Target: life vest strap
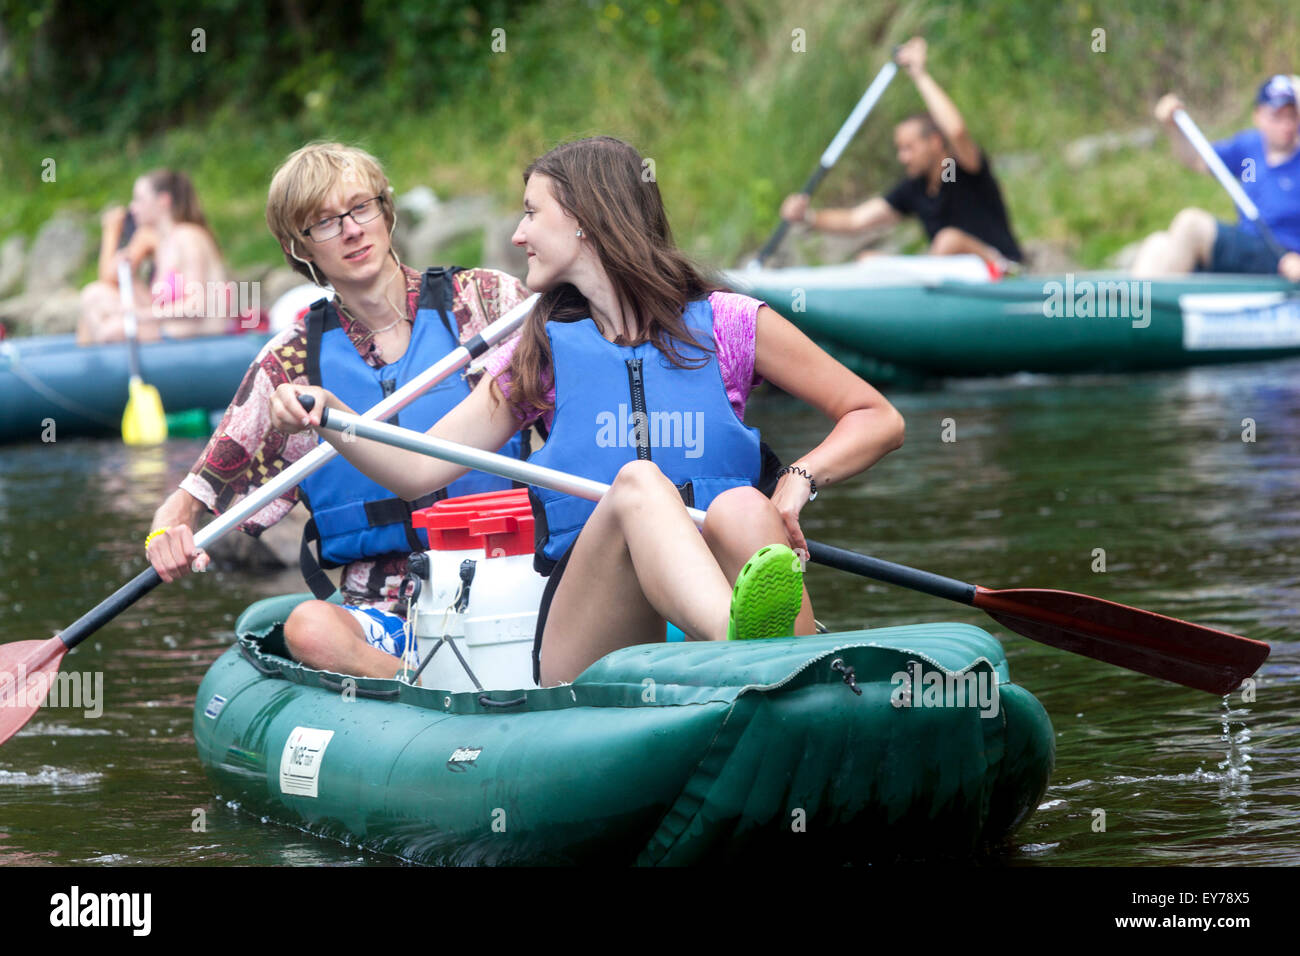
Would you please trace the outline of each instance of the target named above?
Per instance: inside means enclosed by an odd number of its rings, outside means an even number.
[[[300,549],[300,570],[310,590],[318,600],[328,601],[338,589],[322,568],[318,556],[313,554],[312,543],[319,543],[319,534],[314,518],[310,518],[304,526]]]
[[[396,497],[368,502],[364,505],[367,518],[372,527],[393,524],[403,524],[412,551],[424,551],[426,546],[420,539],[411,521],[411,513],[448,497],[445,488],[411,502]],[[320,533],[313,516],[304,525],[299,557],[301,573],[313,594],[320,600],[329,600],[338,589],[324,570],[326,563],[320,554]]]

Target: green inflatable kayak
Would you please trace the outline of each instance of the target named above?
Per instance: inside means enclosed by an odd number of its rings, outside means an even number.
[[[454,691],[318,672],[286,659],[280,625],[304,595],[269,599],[249,607],[237,624],[237,643],[213,664],[198,690],[193,727],[199,757],[219,797],[261,816],[413,861],[435,864],[538,864],[857,863],[877,860],[961,857],[1004,841],[1037,808],[1054,762],[1054,733],[1042,705],[1010,679],[1002,646],[979,627],[941,623],[742,643],[668,643],[630,647],[598,660],[571,685],[530,689]]]
[[[891,271],[865,265],[731,272],[725,277],[735,289],[763,299],[856,372],[878,383],[908,383],[937,378],[1014,374],[1152,370],[1300,355],[1300,299],[1294,286],[1277,276],[1197,274],[1172,280],[1144,281],[1117,274],[1066,274],[979,281],[970,277],[925,279],[922,272]]]

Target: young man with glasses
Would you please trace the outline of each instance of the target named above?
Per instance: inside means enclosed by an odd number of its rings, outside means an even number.
[[[349,391],[355,408],[369,408],[527,298],[527,287],[509,275],[488,269],[429,269],[424,274],[401,264],[390,240],[396,220],[388,181],[377,161],[364,151],[334,143],[303,146],[281,165],[270,186],[265,218],[292,268],[316,283],[334,287],[334,299],[317,301],[303,321],[276,336],[260,351],[200,459],[155,515],[145,552],[165,582],[207,565],[209,556],[195,550],[193,532],[204,508],[217,514],[315,448],[318,438],[310,431],[287,436],[271,427],[267,399],[279,384],[314,384]],[[303,545],[303,572],[318,599],[298,605],[284,626],[290,654],[309,666],[358,676],[393,677],[406,641],[397,602],[409,552],[423,549],[419,535],[410,527],[409,512],[429,502],[402,502],[339,457],[247,520],[240,528],[254,536],[284,517],[300,499],[313,511]],[[474,383],[455,376],[401,411],[401,425],[424,431],[469,392]],[[472,471],[447,490],[452,496],[509,487],[506,480]],[[334,588],[320,567],[344,566],[340,585],[344,606],[325,601]],[[520,454],[520,436],[508,448]]]

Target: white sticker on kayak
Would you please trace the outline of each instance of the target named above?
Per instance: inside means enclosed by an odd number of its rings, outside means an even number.
[[[305,727],[295,727],[287,739],[280,761],[280,789],[284,794],[318,797],[318,778],[327,746],[334,735],[334,731]]]
[[[208,703],[204,711],[206,717],[215,719],[220,713],[227,702],[227,698],[218,694],[214,694]]]
[[[1253,294],[1211,294],[1185,295],[1180,297],[1183,320],[1183,347],[1189,351],[1291,348],[1300,346],[1300,300],[1286,298],[1280,293],[1257,293]]]

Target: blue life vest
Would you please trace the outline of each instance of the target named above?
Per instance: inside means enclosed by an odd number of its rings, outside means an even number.
[[[315,593],[334,587],[318,569],[389,554],[426,550],[429,546],[425,532],[412,526],[410,513],[441,498],[511,488],[510,480],[472,470],[444,489],[411,503],[401,499],[338,456],[304,479],[299,490],[313,515],[304,534],[302,557],[304,574]],[[402,357],[377,369],[365,363],[341,326],[332,303],[322,299],[313,305],[307,319],[308,375],[311,384],[324,386],[358,412],[367,410],[432,366],[461,344],[451,312],[451,277],[455,270],[430,268],[423,277],[410,342]],[[424,432],[471,393],[470,384],[459,374],[452,374],[390,419],[390,423]],[[500,453],[521,458],[521,436],[516,434]],[[312,573],[307,542],[319,540],[319,567]]]
[[[697,368],[676,367],[650,342],[635,347],[616,345],[603,337],[592,319],[547,322],[556,385],[556,409],[547,443],[530,457],[530,461],[609,484],[624,464],[635,459],[652,460],[678,488],[686,505],[706,509],[715,497],[730,488],[759,485],[764,458],[757,429],[742,424],[728,399],[715,352],[675,342],[681,355]],[[535,567],[547,575],[577,537],[595,506],[592,502],[540,488],[532,488],[536,536]],[[706,299],[688,303],[683,318],[695,341],[714,350],[712,307]]]

